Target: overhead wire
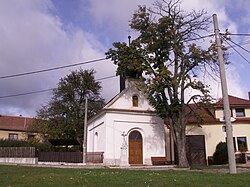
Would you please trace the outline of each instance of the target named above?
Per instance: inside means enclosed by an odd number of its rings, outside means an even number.
[[[236,46],[249,53],[250,53],[250,51],[246,49],[240,45],[236,43],[230,39],[228,41],[232,43]]]
[[[238,36],[247,36],[245,37],[250,36],[250,33],[237,33],[239,34],[233,33],[220,33],[220,35],[225,35]]]
[[[223,40],[230,46],[231,46],[232,50],[233,48],[235,52],[236,50],[236,53],[242,57],[246,62],[250,63],[250,61],[242,55],[239,51],[234,48],[236,47],[234,47],[229,43],[227,38],[223,36],[222,35]]]
[[[61,66],[56,67],[52,68],[45,69],[33,71],[23,73],[15,74],[10,75],[0,76],[0,79],[4,79],[9,78],[22,76],[27,75],[35,74],[45,72],[57,70],[71,67],[87,64],[96,62],[100,61],[107,60],[106,58],[99,58],[101,59],[96,59],[83,62],[72,64]]]
[[[51,71],[62,69],[70,67],[72,67],[87,64],[96,62],[100,61],[107,60],[106,58],[99,58],[101,59],[96,59],[83,62],[72,64],[61,66],[56,67],[52,68],[45,69],[33,71],[22,73],[8,75],[2,76],[0,76],[0,79],[4,79],[16,77],[28,75],[41,73]],[[56,88],[51,88],[42,90],[27,92],[23,93],[0,96],[0,99],[13,97],[29,95],[34,94],[46,92],[51,91]],[[187,42],[202,39],[209,37],[215,36],[213,35],[215,34],[211,34],[207,35],[191,39],[188,39],[183,42]],[[96,80],[103,80],[111,78],[116,77],[115,74],[114,76],[110,76],[98,79]]]
[[[53,90],[57,88],[50,88],[48,89],[47,89],[35,91],[28,92],[15,94],[0,96],[0,99],[13,97],[22,96],[36,94],[46,92],[52,91]],[[116,75],[112,75],[114,76],[109,76],[97,79],[95,80],[98,81],[104,80],[116,77]]]
[[[216,34],[208,34],[210,35],[201,36],[196,38],[184,40],[184,42],[187,42],[197,40],[206,38],[214,36]]]

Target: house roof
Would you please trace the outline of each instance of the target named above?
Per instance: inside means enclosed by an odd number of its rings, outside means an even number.
[[[0,130],[18,131],[25,131],[29,130],[27,128],[33,124],[34,120],[33,118],[28,117],[16,116],[0,115]]]
[[[112,105],[116,102],[123,96],[132,89],[136,88],[131,84],[131,85],[126,88],[116,95],[109,101],[107,103],[97,114],[90,119],[88,120],[88,124],[92,123],[94,121],[99,118],[103,115],[104,115],[108,112],[126,113],[143,114],[149,114],[151,115],[155,112],[149,109],[140,108],[140,107],[136,108],[127,108],[123,106],[125,105],[119,105],[119,107],[112,107]]]
[[[223,108],[223,99],[220,99],[216,104],[209,106],[198,106],[193,104],[189,105],[189,108],[191,108],[187,111],[191,112],[189,111],[191,110],[196,112],[192,112],[188,120],[188,124],[196,124],[200,122],[200,123],[207,124],[212,124],[221,123],[218,118],[215,118],[215,113],[213,112],[217,109],[215,108]],[[229,101],[230,107],[250,107],[250,100],[244,99],[229,95]],[[241,122],[246,123],[250,123],[250,117],[240,117],[239,119],[238,117],[234,123],[239,123]],[[201,117],[203,119],[198,119]]]
[[[218,118],[215,117],[215,110],[219,108],[223,108],[223,99],[220,99],[218,102],[212,105],[194,104],[190,104],[187,106],[186,106],[185,110],[187,118],[187,124],[191,125],[196,124],[201,124],[199,125],[206,124],[216,124],[221,123]],[[229,95],[229,102],[231,107],[250,107],[250,100],[244,99]],[[234,123],[250,123],[250,117],[238,117]],[[168,120],[165,120],[165,123],[168,124]]]
[[[219,119],[216,119],[215,116],[214,111],[211,106],[200,105],[190,104],[187,108],[186,110],[188,115],[188,124],[195,124],[199,123],[204,124],[211,124],[218,123],[219,121]]]
[[[244,99],[229,95],[228,98],[229,98],[229,102],[230,106],[250,106],[250,100]],[[216,104],[215,106],[218,107],[223,107],[223,99],[221,98]]]

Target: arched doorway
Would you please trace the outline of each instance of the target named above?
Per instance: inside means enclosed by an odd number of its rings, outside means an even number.
[[[129,135],[129,164],[143,164],[143,151],[142,136],[140,132],[135,130],[136,131],[132,131]]]

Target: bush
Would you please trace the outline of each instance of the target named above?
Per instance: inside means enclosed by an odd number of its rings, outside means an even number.
[[[51,150],[51,146],[49,143],[45,143],[47,142],[42,143],[36,140],[27,140],[29,141],[21,140],[12,140],[4,139],[0,139],[0,147],[34,147],[37,149],[35,150],[42,151],[49,151]]]
[[[26,141],[20,140],[12,140],[4,139],[0,139],[0,147],[28,147],[32,146]]]
[[[228,163],[228,155],[227,146],[226,142],[221,142],[217,144],[216,149],[213,155],[213,164],[217,165],[226,164]]]

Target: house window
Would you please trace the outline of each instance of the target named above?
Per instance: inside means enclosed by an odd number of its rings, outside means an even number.
[[[133,103],[133,107],[138,107],[138,96],[134,95],[132,98],[132,103],[133,101],[132,105]]]
[[[246,152],[248,150],[247,146],[247,142],[246,137],[237,137],[237,139],[238,151],[242,152]]]
[[[32,140],[35,139],[35,135],[31,134],[28,134],[28,140]]]
[[[9,136],[9,140],[17,140],[18,138],[18,134],[14,134],[10,133]]]
[[[245,112],[244,108],[237,108],[235,109],[236,113],[236,117],[245,117]]]

